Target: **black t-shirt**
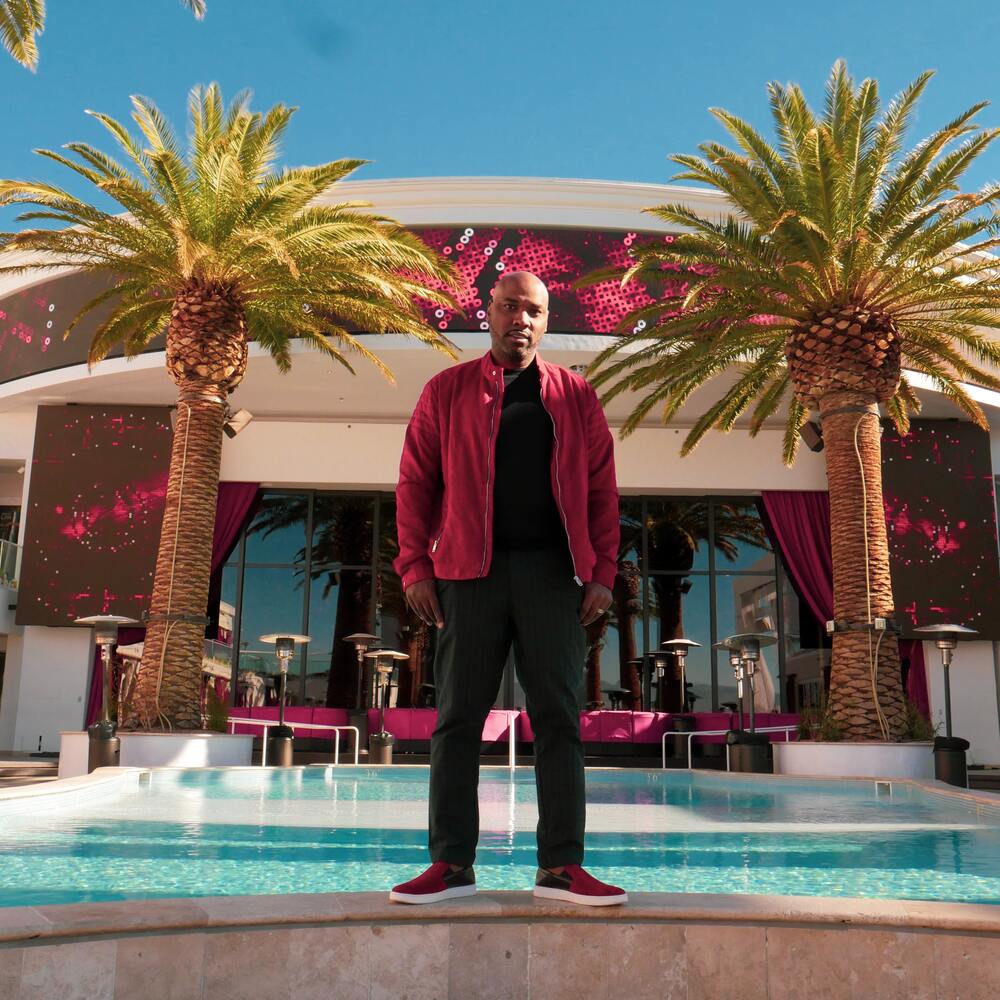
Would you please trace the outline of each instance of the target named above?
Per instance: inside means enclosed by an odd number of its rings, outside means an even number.
[[[554,439],[552,422],[541,401],[538,363],[534,359],[527,369],[504,372],[505,387],[495,454],[495,474],[493,492],[493,545],[499,549],[519,549],[567,545],[566,534],[553,493],[551,478],[551,464]]]

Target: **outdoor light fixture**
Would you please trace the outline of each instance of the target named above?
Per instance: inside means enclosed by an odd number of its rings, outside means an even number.
[[[224,433],[230,438],[237,436],[253,419],[253,414],[249,411],[245,409],[240,409],[233,413],[227,412],[227,418],[223,426]]]
[[[913,632],[918,636],[933,641],[941,653],[944,689],[946,737],[935,737],[934,744],[935,778],[960,787],[968,787],[966,751],[971,747],[969,741],[953,735],[952,726],[949,670],[958,641],[963,638],[968,639],[979,634],[976,630],[956,624],[938,624],[915,628]]]
[[[410,659],[407,654],[391,649],[380,649],[367,652],[365,656],[372,659],[376,680],[380,727],[378,732],[369,735],[369,763],[384,764],[391,764],[394,738],[385,728],[384,724],[386,703],[390,686],[391,676],[398,662]]]
[[[285,709],[289,663],[295,654],[296,644],[304,645],[310,641],[311,637],[306,635],[283,633],[272,633],[258,637],[260,641],[275,645],[275,653],[279,662],[280,681],[279,704],[279,724],[267,737],[269,741],[269,751],[275,764],[279,766],[288,766],[292,765],[294,729],[285,725]]]
[[[381,642],[381,638],[369,633],[356,633],[344,637],[344,641],[353,644],[356,651],[358,664],[357,679],[357,710],[362,710],[366,707],[363,689],[364,659],[368,649]]]
[[[116,733],[116,726],[110,716],[110,709],[112,674],[112,649],[117,642],[120,625],[138,625],[136,620],[128,617],[109,615],[96,615],[77,619],[74,624],[92,627],[94,631],[94,642],[101,650],[102,672],[102,704],[100,720],[88,728],[89,743],[88,750],[88,773],[99,767],[116,766],[120,743]]]
[[[824,444],[821,426],[817,421],[808,421],[800,428],[799,435],[802,440],[810,450],[817,453],[823,451]]]
[[[681,691],[681,712],[688,712],[688,706],[685,663],[686,657],[692,648],[702,646],[698,642],[685,638],[678,638],[663,641],[660,647],[676,657],[679,667]]]

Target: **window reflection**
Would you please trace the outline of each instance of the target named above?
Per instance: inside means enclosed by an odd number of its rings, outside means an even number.
[[[652,499],[647,501],[646,522],[649,571],[687,572],[692,570],[705,571],[709,569],[708,545],[709,533],[709,505],[707,501],[683,501]]]
[[[302,562],[305,558],[306,532],[309,502],[308,494],[269,494],[264,496],[246,535],[246,563],[251,564],[257,563],[286,564]]]
[[[785,678],[784,699],[787,712],[798,712],[807,707],[818,707],[823,704],[829,683],[830,659],[830,640],[806,603],[800,599],[786,578],[782,591],[782,603],[785,649]]]
[[[291,567],[279,568],[248,567],[245,571],[240,627],[239,690],[240,703],[256,706],[277,704],[278,661],[274,654],[274,646],[260,642],[261,635],[279,632],[298,633],[303,630],[303,575]],[[288,704],[299,705],[302,656],[300,651],[289,665]]]
[[[586,707],[622,708],[638,710],[641,706],[640,676],[634,662],[641,649],[642,588],[639,564],[642,550],[642,499],[622,497],[620,501],[620,544],[618,556],[618,569],[612,590],[613,600],[609,612],[587,628],[586,682],[584,700]]]
[[[374,498],[362,496],[337,496],[320,494],[316,496],[314,504],[311,559],[314,566],[336,563],[347,565],[363,565],[371,563],[374,507]]]
[[[396,507],[394,498],[382,499],[379,515],[379,551],[377,583],[380,633],[384,646],[406,653],[410,659],[401,662],[397,669],[398,682],[392,695],[392,703],[401,707],[419,707],[432,705],[434,700],[433,663],[435,629],[423,623],[411,610],[405,600],[401,581],[392,564],[399,551],[395,518]]]
[[[714,534],[714,544],[716,552],[716,569],[720,571],[745,570],[774,572],[774,557],[757,505],[752,501],[718,501],[713,504]]]
[[[267,493],[246,534],[242,605],[230,631],[224,624],[237,602],[240,566],[226,567],[217,601],[219,660],[229,657],[227,644],[239,639],[240,703],[274,704],[277,665],[272,648],[259,648],[258,636],[268,631],[307,631],[314,640],[294,663],[288,702],[352,708],[358,701],[357,658],[344,637],[356,631],[378,634],[384,646],[407,652],[391,701],[401,707],[433,704],[434,631],[413,617],[392,564],[398,552],[393,496],[304,491]],[[713,670],[717,670],[717,703],[733,703],[736,689],[726,656],[713,656],[710,643],[735,632],[777,630],[776,562],[755,501],[746,498],[624,497],[620,499],[620,544],[610,612],[588,629],[584,705],[637,709],[643,708],[643,666],[664,639],[685,637],[700,643],[687,658],[688,699],[694,712],[713,710]],[[785,686],[774,693],[791,711],[818,699],[830,658],[811,616],[785,585],[781,595],[784,630],[780,652],[789,664]],[[652,688],[652,709],[679,711],[683,702],[677,667]],[[497,704],[515,705],[524,701],[511,671]],[[778,687],[779,647],[764,652],[773,686]],[[360,702],[370,704],[366,670]]]
[[[344,638],[354,633],[370,631],[372,578],[370,571],[322,569],[313,572],[310,589],[309,616],[310,641],[306,672],[306,698],[308,704],[352,707],[357,704],[358,678],[358,663],[355,647]],[[370,706],[370,670],[365,669],[362,679],[363,705]]]
[[[777,589],[775,576],[751,574],[727,575],[720,574],[716,579],[716,611],[718,636],[720,640],[734,634],[769,632],[777,632]],[[777,646],[761,648],[755,683],[755,707],[757,711],[776,711],[779,704],[779,658]],[[736,702],[735,679],[724,653],[719,654],[719,703]]]
[[[649,623],[650,651],[657,651],[664,640],[684,637],[700,643],[700,647],[692,648],[685,662],[688,703],[692,711],[710,711],[712,707],[712,669],[709,577],[653,574],[649,579]],[[681,707],[680,675],[676,665],[672,665],[654,690],[654,705],[658,711],[679,711]]]

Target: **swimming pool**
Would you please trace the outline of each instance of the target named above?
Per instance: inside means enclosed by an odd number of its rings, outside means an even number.
[[[29,812],[10,815],[0,801],[0,906],[153,898],[385,889],[425,866],[427,768],[310,767],[272,770],[259,768],[145,772],[127,790],[71,805],[37,800]],[[1000,809],[898,783],[849,782],[754,778],[684,772],[591,770],[587,774],[588,819],[587,864],[603,877],[634,891],[766,894],[940,900],[1000,903]],[[483,767],[480,792],[482,836],[475,870],[482,889],[526,889],[534,883],[534,829],[537,818],[533,773]]]

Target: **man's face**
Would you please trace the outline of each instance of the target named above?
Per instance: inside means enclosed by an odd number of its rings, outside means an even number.
[[[504,276],[496,286],[488,309],[493,355],[505,367],[521,369],[531,364],[548,323],[548,292],[543,282],[529,272],[517,272]]]

